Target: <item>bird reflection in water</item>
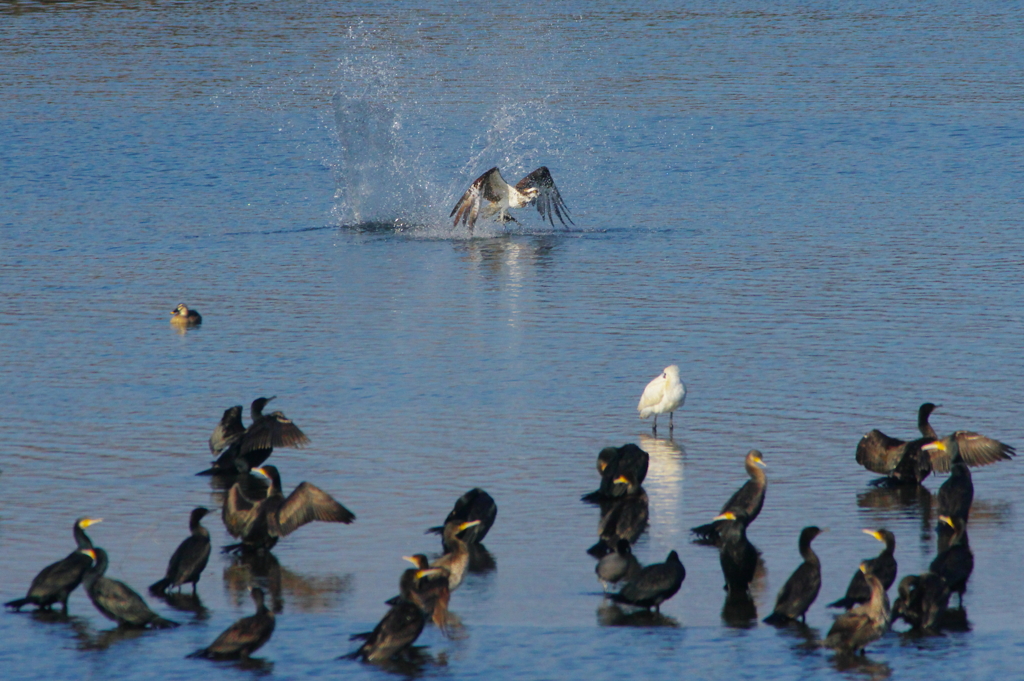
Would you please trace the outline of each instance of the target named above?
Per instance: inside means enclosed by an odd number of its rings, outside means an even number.
[[[797,655],[803,657],[817,655],[820,648],[820,642],[823,637],[821,632],[818,628],[810,626],[803,622],[796,620],[792,620],[784,625],[778,627],[779,634],[793,641],[792,648]]]
[[[639,447],[649,453],[649,464],[647,476],[644,485],[649,492],[652,509],[652,517],[657,518],[659,527],[677,527],[682,521],[682,512],[685,448],[671,438],[658,438],[642,433],[639,437]]]
[[[728,628],[749,629],[757,626],[758,618],[756,605],[749,593],[742,591],[735,591],[727,594],[721,614],[722,620]]]
[[[605,601],[597,610],[597,621],[600,626],[658,627],[680,627],[678,620],[656,611],[642,609],[638,610],[631,608],[625,610],[616,604]]]
[[[483,544],[474,543],[467,545],[469,552],[469,561],[467,567],[467,571],[474,574],[487,574],[497,569],[496,560]]]
[[[152,597],[162,600],[175,610],[193,614],[193,619],[197,621],[204,621],[210,618],[211,612],[206,608],[198,594],[168,591],[160,594],[152,594]]]
[[[353,583],[352,574],[341,576],[332,575],[315,577],[301,575],[281,566],[275,555],[268,551],[261,554],[243,554],[235,556],[232,563],[224,571],[224,583],[238,607],[244,607],[250,599],[250,586],[258,585],[271,595],[271,609],[276,613],[282,612],[284,605],[284,593],[291,600],[293,608],[301,612],[327,612],[337,608],[340,600],[352,591]]]
[[[484,265],[488,274],[495,275],[499,274],[506,268],[514,280],[522,277],[524,265],[534,265],[540,267],[551,264],[551,253],[560,239],[554,235],[541,235],[525,240],[520,237],[505,235],[497,238],[485,239],[473,239],[454,242],[457,249],[463,253],[463,260]]]
[[[852,673],[858,676],[873,680],[878,680],[890,678],[892,671],[889,665],[883,662],[877,662],[863,655],[856,655],[836,654],[831,659],[832,666],[840,673]]]
[[[117,627],[98,632],[94,632],[87,627],[82,631],[76,631],[79,650],[105,650],[124,641],[131,641],[150,632],[150,630],[131,627]]]
[[[857,504],[859,508],[869,509],[877,512],[872,515],[878,526],[883,526],[894,520],[917,517],[921,518],[921,541],[930,541],[932,536],[933,516],[932,512],[933,494],[922,485],[905,485],[891,484],[883,477],[878,485],[857,494]]]
[[[411,678],[417,678],[423,676],[429,669],[437,667],[442,668],[447,667],[448,661],[447,655],[443,652],[436,655],[430,653],[425,646],[410,646],[400,655],[393,658],[367,662],[388,673]]]

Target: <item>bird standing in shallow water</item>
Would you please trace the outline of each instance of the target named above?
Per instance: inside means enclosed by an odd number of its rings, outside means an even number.
[[[881,637],[889,629],[890,619],[890,608],[888,598],[882,584],[872,572],[866,562],[861,564],[861,569],[871,589],[871,595],[868,602],[854,607],[836,619],[822,645],[835,650],[841,654],[852,654],[859,650],[863,651],[865,646]]]
[[[247,658],[269,640],[274,630],[276,622],[274,613],[264,604],[264,592],[259,588],[252,588],[251,595],[257,609],[255,614],[238,620],[218,636],[212,644],[189,655],[189,658],[205,658],[218,659]]]
[[[864,561],[868,566],[870,570],[879,580],[886,591],[895,580],[897,573],[897,562],[894,556],[896,541],[893,533],[885,529],[872,530],[865,529],[861,531],[884,543],[885,547],[877,557]],[[868,601],[871,595],[871,589],[864,575],[864,571],[858,569],[852,578],[844,597],[825,606],[831,608],[840,608],[847,609]]]
[[[99,523],[103,519],[78,518],[73,527],[73,533],[78,549],[63,559],[42,569],[33,580],[25,598],[13,600],[4,605],[18,610],[25,605],[32,604],[40,608],[49,609],[53,603],[61,602],[63,612],[67,613],[67,600],[71,592],[81,583],[86,572],[93,564],[95,556],[88,551],[94,546],[83,530],[93,524]]]
[[[726,581],[725,588],[730,598],[744,597],[748,594],[749,584],[753,579],[757,564],[758,555],[757,550],[746,536],[746,518],[730,511],[715,517],[716,521],[722,520],[728,521],[721,526],[720,557],[720,564]]]
[[[250,408],[252,422],[248,428],[244,427],[241,417],[242,406],[238,405],[225,410],[209,441],[211,453],[219,456],[209,469],[202,471],[196,475],[232,475],[248,473],[252,469],[259,466],[272,454],[274,447],[288,447],[301,448],[309,443],[309,438],[289,419],[280,411],[262,414],[266,404],[276,397],[267,398],[261,397],[253,401]]]
[[[893,605],[892,612],[893,619],[900,617],[913,628],[918,630],[935,631],[938,627],[940,617],[947,609],[950,592],[945,580],[931,572],[927,572],[921,575],[910,575],[903,578],[898,587],[899,596]]]
[[[355,515],[322,490],[307,482],[302,482],[286,499],[283,494],[279,472],[275,466],[267,465],[253,471],[270,479],[271,483],[265,499],[256,501],[246,498],[242,492],[240,484],[236,482],[229,491],[222,514],[224,524],[231,535],[242,539],[242,544],[225,549],[270,550],[280,537],[286,536],[311,521],[339,522],[348,524],[355,520]]]
[[[611,585],[621,582],[625,584],[633,580],[642,568],[638,561],[632,553],[629,541],[625,539],[619,539],[612,552],[601,558],[595,567],[595,571],[606,592]]]
[[[597,469],[602,478],[599,489],[582,497],[581,500],[592,503],[603,503],[625,495],[629,492],[629,485],[615,482],[620,476],[630,475],[638,484],[642,484],[646,477],[648,471],[650,458],[648,453],[633,443],[627,443],[620,447],[606,447],[599,453],[597,461]]]
[[[654,415],[652,431],[656,435],[657,415],[669,412],[670,418],[670,433],[674,430],[673,412],[684,404],[686,393],[685,386],[679,379],[679,368],[676,364],[665,368],[662,374],[650,381],[644,390],[637,407],[641,420]]]
[[[95,607],[105,616],[123,626],[142,628],[150,625],[156,628],[166,628],[180,626],[177,622],[167,620],[159,616],[148,607],[142,597],[123,582],[105,577],[108,561],[107,553],[101,548],[94,548],[95,564],[86,573],[83,580],[86,590]]]
[[[210,512],[205,507],[198,507],[191,511],[189,525],[191,535],[179,544],[169,561],[165,577],[149,587],[149,591],[154,594],[162,594],[169,588],[176,587],[180,588],[183,584],[191,583],[194,594],[202,572],[206,567],[211,551],[211,545],[209,531],[201,525],[202,518]]]
[[[454,591],[462,582],[469,563],[470,555],[468,545],[459,535],[467,529],[481,524],[481,519],[468,521],[451,520],[445,524],[443,534],[443,544],[448,547],[448,551],[433,562],[431,568],[443,568],[449,572],[449,590]]]
[[[418,638],[424,627],[427,615],[421,607],[422,603],[413,592],[420,588],[419,581],[425,578],[432,579],[443,571],[434,567],[430,569],[413,571],[409,579],[405,574],[400,582],[401,593],[392,607],[372,632],[352,635],[350,639],[354,640],[361,639],[365,641],[359,649],[342,657],[346,659],[357,659],[361,657],[364,661],[378,663],[393,659],[407,649]]]
[[[668,556],[665,562],[646,566],[627,582],[618,593],[609,594],[609,598],[616,602],[649,609],[653,607],[656,612],[660,612],[660,604],[673,596],[679,589],[686,576],[686,571],[677,554],[673,549]]]
[[[820,560],[811,547],[811,543],[822,531],[817,527],[811,526],[803,529],[799,539],[799,550],[804,562],[794,571],[778,594],[774,610],[764,621],[771,624],[783,624],[802,618],[806,623],[806,611],[816,598],[821,587],[821,571]]]
[[[733,494],[720,510],[720,515],[730,512],[736,516],[744,518],[744,522],[747,526],[756,519],[763,507],[767,485],[766,475],[762,468],[766,467],[759,450],[751,449],[744,459],[744,467],[750,479]],[[721,528],[725,526],[725,521],[717,520],[715,522],[692,528],[691,532],[697,535],[696,543],[715,545],[719,544]]]
[[[948,543],[948,548],[937,555],[930,565],[929,570],[944,579],[949,588],[950,593],[958,592],[958,600],[962,605],[962,597],[966,588],[966,584],[973,570],[974,560],[966,535],[966,523],[964,518],[941,515],[939,520],[953,528],[953,534]]]
[[[1010,460],[1016,453],[1014,448],[996,440],[968,431],[956,431],[945,438],[938,438],[928,419],[936,405],[925,403],[919,409],[918,427],[923,437],[907,442],[888,436],[876,429],[869,432],[859,442],[856,453],[856,461],[870,471],[884,475],[894,482],[904,484],[920,484],[933,470],[944,473],[949,471],[952,460],[951,446],[954,441],[957,445],[965,463],[970,466],[984,466],[1003,460]],[[925,447],[936,441],[943,442],[943,447]]]
[[[485,491],[479,488],[474,488],[462,495],[456,502],[452,510],[445,519],[445,525],[428,528],[427,533],[439,534],[443,536],[445,526],[450,522],[455,521],[461,522],[466,521],[479,520],[480,524],[469,526],[460,534],[460,538],[468,544],[478,544],[482,542],[495,520],[497,513],[497,507],[492,497]],[[449,546],[443,541],[443,549],[448,552]]]

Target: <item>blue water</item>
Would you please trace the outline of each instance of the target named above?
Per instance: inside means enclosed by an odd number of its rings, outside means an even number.
[[[198,471],[209,463],[206,440],[224,408],[268,394],[311,437],[309,448],[274,452],[287,491],[306,479],[334,495],[359,516],[352,526],[310,525],[279,543],[282,611],[254,670],[183,659],[250,610],[247,576],[216,555],[199,583],[202,617],[151,604],[186,627],[119,637],[79,589],[71,597],[69,623],[0,615],[0,662],[9,678],[88,678],[383,677],[377,668],[335,659],[383,615],[409,553],[440,550],[425,528],[440,523],[460,493],[481,485],[498,500],[499,517],[486,542],[498,569],[471,578],[451,599],[463,633],[450,641],[429,627],[419,641],[432,657],[424,676],[467,678],[881,678],[1011,678],[1024,662],[1018,500],[1024,477],[1019,461],[976,470],[970,538],[977,563],[964,602],[972,629],[925,640],[889,633],[853,668],[772,627],[735,628],[725,621],[717,552],[689,544],[688,528],[707,521],[743,480],[742,456],[756,446],[768,462],[768,501],[749,534],[766,562],[752,589],[760,618],[799,559],[795,540],[805,524],[830,528],[815,541],[824,572],[822,594],[807,615],[813,639],[832,624],[824,604],[841,596],[856,565],[881,547],[858,530],[882,525],[895,532],[901,575],[925,571],[936,549],[920,498],[901,504],[852,460],[858,438],[871,428],[908,438],[920,402],[941,403],[931,422],[943,433],[964,427],[1020,446],[1022,293],[1024,127],[1020,49],[1024,21],[1004,3],[908,6],[611,4],[197,3],[17,3],[0,4],[0,376],[8,397],[0,427],[0,576],[3,601],[21,596],[38,569],[71,551],[71,522],[83,514],[105,518],[90,534],[111,556],[110,575],[142,590],[161,575],[194,506],[220,503]],[[594,543],[599,513],[577,499],[598,485],[593,461],[601,447],[633,441],[651,453],[651,525],[634,550],[644,564],[678,549],[689,574],[680,592],[662,607],[664,627],[612,627],[586,548]],[[495,164],[511,182],[541,165],[549,166],[576,225],[552,228],[530,209],[515,213],[522,225],[452,228],[448,213],[470,181]],[[672,439],[636,418],[635,404],[648,379],[676,362],[689,391]],[[179,335],[167,319],[180,301],[203,313],[203,327]],[[215,514],[206,519],[216,546],[230,540]]]

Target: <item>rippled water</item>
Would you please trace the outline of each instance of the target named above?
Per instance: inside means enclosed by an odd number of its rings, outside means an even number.
[[[700,5],[457,4],[29,3],[0,4],[0,196],[0,373],[9,398],[2,424],[0,554],[3,600],[19,597],[38,569],[71,551],[70,526],[78,515],[103,516],[90,535],[111,554],[110,574],[142,590],[161,575],[194,506],[219,503],[207,480],[192,475],[208,463],[206,440],[224,408],[268,394],[313,439],[311,447],[274,453],[287,490],[307,479],[333,494],[359,516],[353,526],[311,525],[277,546],[282,604],[277,630],[253,670],[183,659],[250,609],[247,574],[215,555],[200,582],[201,614],[159,609],[188,627],[117,637],[79,589],[70,600],[71,622],[0,615],[0,659],[9,678],[130,678],[382,676],[377,669],[335,659],[382,616],[409,553],[440,549],[422,530],[441,521],[461,492],[481,485],[498,500],[499,517],[486,542],[498,568],[470,578],[451,600],[465,637],[448,641],[428,627],[420,641],[434,658],[424,675],[493,678],[651,677],[1008,677],[1022,666],[1020,461],[977,470],[970,536],[977,564],[964,601],[972,630],[925,640],[889,634],[850,670],[791,633],[725,619],[717,553],[689,543],[688,528],[707,521],[744,478],[742,456],[756,446],[768,462],[768,501],[750,533],[766,564],[753,586],[759,618],[797,563],[796,534],[809,523],[831,528],[815,542],[825,572],[821,596],[808,613],[812,639],[832,623],[824,604],[840,596],[859,560],[880,550],[859,528],[885,526],[896,532],[901,575],[925,570],[935,552],[933,494],[905,497],[874,488],[852,457],[858,438],[872,427],[907,438],[921,401],[942,404],[932,419],[940,433],[966,427],[1021,446],[1022,196],[1021,19],[997,3],[916,7]],[[645,564],[678,549],[689,575],[656,627],[613,627],[588,555],[599,517],[578,498],[598,485],[593,459],[602,446],[634,441],[650,453],[651,526],[635,549]],[[485,227],[475,239],[449,225],[448,211],[471,180],[494,164],[512,181],[540,165],[549,165],[577,225],[553,230],[526,210],[513,230]],[[633,409],[645,383],[669,363],[679,363],[689,394],[672,439],[652,437]],[[204,314],[204,326],[181,335],[168,325],[169,310],[183,300]],[[230,540],[215,514],[206,520],[217,545]]]

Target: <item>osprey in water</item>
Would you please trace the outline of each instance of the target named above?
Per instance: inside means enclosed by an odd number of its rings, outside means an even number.
[[[469,227],[471,234],[482,208],[483,217],[488,218],[496,214],[501,222],[517,221],[507,213],[509,208],[522,208],[535,203],[542,219],[546,217],[553,227],[553,219],[556,215],[564,226],[566,219],[574,225],[547,167],[542,166],[526,176],[514,186],[507,183],[502,177],[497,167],[492,168],[476,179],[454,207],[450,215],[456,217],[452,225],[456,226],[461,222]]]

